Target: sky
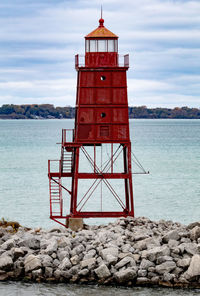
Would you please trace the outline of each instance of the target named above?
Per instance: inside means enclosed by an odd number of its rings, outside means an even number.
[[[170,108],[186,106],[200,108],[200,0],[109,0],[0,0],[0,106],[4,104],[53,104],[57,106],[75,106],[77,72],[74,67],[74,55],[79,54],[84,54],[84,37],[98,26],[98,21],[100,17],[100,7],[103,6],[104,25],[119,37],[119,54],[130,54],[130,67],[127,74],[128,78],[128,92],[129,106],[165,107]]]

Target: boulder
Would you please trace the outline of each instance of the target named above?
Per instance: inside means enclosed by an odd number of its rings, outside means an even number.
[[[30,255],[28,255],[25,260],[24,263],[25,268],[25,272],[27,273],[34,270],[41,268],[42,264],[41,265],[41,260],[36,256],[32,254]]]
[[[118,258],[118,252],[119,254],[118,249],[119,248],[111,247],[110,248],[106,248],[101,251],[100,253],[101,257],[105,260],[107,259],[107,255],[112,255],[114,257]]]
[[[129,256],[125,257],[116,264],[115,267],[117,270],[128,264],[131,266],[136,266],[136,264],[133,258],[131,257],[127,257]]]
[[[21,248],[13,248],[12,250],[12,254],[14,261],[18,259],[19,257],[23,257],[25,254],[23,249]]]
[[[10,271],[13,266],[13,261],[11,257],[5,254],[6,255],[2,255],[0,258],[0,270],[9,271]]]
[[[200,226],[196,226],[190,230],[190,239],[193,240],[197,240],[200,236]]]
[[[198,276],[199,278],[200,274],[200,255],[196,254],[192,257],[188,270],[184,273],[186,274],[184,274],[186,279],[188,280],[192,280],[196,277]]]
[[[189,258],[182,258],[184,259],[179,259],[177,262],[177,266],[183,268],[185,268],[189,266],[190,264],[191,259]]]
[[[103,263],[104,264],[101,264],[98,268],[97,267],[94,271],[98,277],[99,279],[103,279],[109,277],[111,274],[107,266]]]
[[[136,270],[135,270],[131,268],[128,268],[124,270],[121,270],[115,273],[114,276],[117,282],[121,284],[133,280],[137,277],[137,273]]]
[[[151,261],[155,261],[158,257],[163,256],[170,255],[170,251],[168,247],[166,246],[162,246],[160,247],[156,247],[152,249],[146,251],[145,255],[147,259]]]
[[[167,261],[161,264],[156,266],[155,269],[158,274],[164,274],[165,272],[168,273],[174,269],[176,268],[176,266],[175,262],[171,261]]]
[[[70,258],[64,258],[59,266],[59,269],[62,270],[68,269],[72,267],[72,264],[70,260],[68,259]]]
[[[140,262],[140,267],[139,268],[143,270],[147,270],[149,267],[153,267],[156,265],[154,263],[146,259],[142,259],[141,264]]]
[[[92,269],[91,268],[94,264],[95,266],[96,260],[95,258],[91,258],[89,259],[88,259],[81,261],[81,267],[82,269],[88,267],[88,269]]]
[[[172,230],[168,232],[163,236],[163,242],[168,243],[170,239],[171,240],[177,240],[175,241],[179,240],[180,236],[177,230]]]

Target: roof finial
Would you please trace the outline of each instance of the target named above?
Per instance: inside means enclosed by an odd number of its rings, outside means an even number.
[[[103,12],[102,5],[101,6],[101,17],[99,21],[99,27],[104,27],[103,23],[104,25],[104,19],[102,17]]]

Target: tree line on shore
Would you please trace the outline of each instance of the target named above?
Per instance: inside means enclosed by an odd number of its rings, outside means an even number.
[[[5,104],[0,107],[0,119],[58,119],[75,118],[75,107],[68,106],[64,107],[56,107],[51,104],[29,104],[19,105],[9,104]],[[182,107],[176,107],[172,109],[168,108],[160,108],[162,107],[154,108],[148,108],[145,106],[141,106],[137,107],[129,107],[129,118],[158,119],[166,118],[175,119],[200,119],[200,109],[196,108]]]

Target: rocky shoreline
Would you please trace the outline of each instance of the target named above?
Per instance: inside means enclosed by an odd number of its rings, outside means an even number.
[[[116,222],[107,225],[95,226],[84,225],[84,229],[75,232],[69,229],[61,228],[57,228],[49,230],[39,229],[28,229],[20,226],[15,232],[12,226],[5,227],[0,227],[0,281],[13,280],[20,280],[40,282],[67,282],[74,283],[135,286],[158,286],[196,288],[200,288],[200,222],[193,223],[187,226],[169,221],[162,220],[155,222],[143,217],[135,218],[119,218]]]

